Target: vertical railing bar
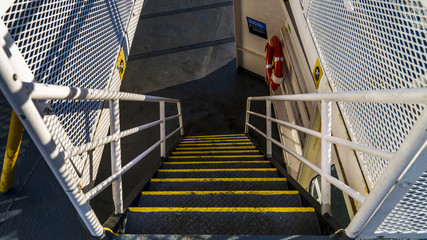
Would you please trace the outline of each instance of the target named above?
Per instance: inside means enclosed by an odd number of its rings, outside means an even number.
[[[267,115],[266,122],[267,140],[266,145],[267,143],[267,158],[271,158],[272,156],[272,143],[270,139],[271,139],[272,133],[271,124],[271,120],[268,118],[271,118],[271,102],[270,100],[266,100],[266,117]]]
[[[110,116],[110,131],[113,136],[118,136],[120,133],[120,125],[119,100],[109,100]],[[112,175],[113,175],[120,171],[122,166],[121,165],[121,141],[119,137],[117,140],[112,141],[110,145],[111,157],[111,171]],[[112,184],[112,190],[113,200],[115,208],[114,213],[116,214],[123,213],[123,206],[122,183],[122,179],[120,175]]]
[[[166,147],[165,134],[166,136],[165,129],[165,101],[161,101],[159,102],[160,108],[160,121],[161,119],[160,128],[160,137],[161,141],[160,150],[160,157],[164,159],[165,157],[166,159]]]
[[[321,174],[321,213],[323,214],[330,213],[331,207],[330,198],[331,185],[327,178],[329,176],[331,176],[331,143],[325,138],[331,135],[331,102],[322,100],[321,107]]]
[[[248,126],[250,115],[249,113],[251,104],[251,101],[248,97],[247,101],[246,110],[245,126],[245,132],[243,133],[248,134]]]
[[[177,108],[179,117],[179,125],[181,129],[180,132],[181,132],[181,136],[184,136],[184,130],[183,123],[182,110],[180,101],[175,104],[177,104]]]

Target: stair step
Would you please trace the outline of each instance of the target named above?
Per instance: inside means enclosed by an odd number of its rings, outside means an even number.
[[[272,166],[244,134],[226,135],[186,136],[151,180],[146,191],[142,192],[139,201],[139,207],[128,208],[127,215],[126,234],[163,234],[162,236],[182,234],[191,236],[200,235],[204,236],[213,235],[231,236],[240,235],[320,235],[320,229],[314,209],[302,207],[298,191],[288,191],[286,178],[279,177],[277,169]]]
[[[276,168],[225,168],[215,169],[211,168],[205,169],[196,169],[159,169],[157,172],[157,178],[227,178],[234,177],[245,178],[278,177],[278,173]]]
[[[154,178],[150,180],[149,191],[204,191],[209,190],[213,191],[230,190],[287,190],[287,185],[286,178],[162,178]]]
[[[194,143],[224,143],[229,142],[244,143],[251,142],[249,139],[245,138],[229,138],[227,139],[184,139],[180,142],[181,144]]]
[[[208,159],[217,159],[240,160],[248,159],[257,160],[265,160],[263,155],[258,154],[254,154],[252,155],[197,155],[173,156],[169,156],[168,158],[169,160],[182,159],[201,159],[199,160]]]
[[[315,235],[320,233],[315,213],[313,208],[294,207],[270,208],[241,208],[237,207],[221,208],[208,208],[130,208],[127,215],[128,221],[126,228],[126,233],[131,234],[204,234],[227,235]]]
[[[194,161],[172,161],[164,162],[161,169],[191,169],[196,168],[194,169],[213,168],[271,168],[271,165],[269,161],[262,160],[258,161],[198,161],[192,160]]]
[[[139,206],[148,207],[230,207],[296,207],[301,206],[300,199],[298,191],[148,191],[143,193],[142,191]]]
[[[181,143],[177,146],[180,147],[193,147],[198,146],[196,147],[202,146],[209,147],[234,146],[252,146],[254,145],[250,142],[237,142],[239,143],[233,142],[217,142],[213,143],[187,143],[183,144]]]
[[[175,148],[175,151],[195,151],[214,150],[238,150],[245,149],[252,150],[256,150],[256,147],[252,145],[248,145],[250,146],[217,146],[211,147],[207,146],[193,147],[179,147]]]
[[[260,154],[259,150],[247,149],[244,149],[240,150],[211,150],[185,151],[179,150],[181,151],[174,151],[172,152],[172,156],[189,155],[237,155],[260,155]]]
[[[246,137],[246,135],[244,134],[224,134],[220,135],[204,135],[196,136],[198,135],[194,136],[186,136],[184,137],[185,139],[190,138],[210,138],[215,137],[213,138],[218,137],[224,138],[235,137]]]

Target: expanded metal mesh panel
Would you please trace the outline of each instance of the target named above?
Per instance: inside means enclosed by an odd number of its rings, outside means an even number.
[[[426,203],[427,195],[427,171],[425,171],[405,195],[402,200],[398,203],[392,211],[387,217],[381,224],[375,232],[376,234],[387,233],[424,233],[427,237],[427,201]]]
[[[23,55],[37,82],[68,86],[101,89],[108,89],[113,67],[118,55],[119,48],[122,42],[133,2],[129,0],[104,1],[100,0],[64,0],[44,1],[17,0],[2,17],[9,30],[9,32]],[[97,122],[102,102],[96,101],[78,101],[74,102],[62,101],[52,101],[51,106],[72,144],[77,145],[88,142],[91,138]]]
[[[333,91],[349,91],[383,89],[427,87],[427,42],[426,37],[427,33],[426,6],[422,6],[421,1],[392,1],[312,0],[310,4],[306,16],[313,37],[323,66]],[[354,141],[363,144],[393,152],[397,150],[424,109],[424,106],[416,105],[342,103],[340,105]],[[373,185],[389,163],[385,160],[365,154],[360,154],[368,178]]]

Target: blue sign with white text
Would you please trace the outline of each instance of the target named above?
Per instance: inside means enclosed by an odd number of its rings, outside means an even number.
[[[267,39],[267,33],[266,24],[258,21],[249,17],[247,17],[246,16],[249,29],[249,32],[260,37]]]

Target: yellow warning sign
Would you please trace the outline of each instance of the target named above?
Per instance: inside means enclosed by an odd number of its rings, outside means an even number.
[[[120,80],[122,81],[126,66],[126,64],[124,54],[122,49],[121,48],[119,55],[119,57],[117,63],[117,67],[120,73]]]
[[[313,79],[316,86],[316,89],[318,89],[321,78],[323,74],[323,71],[320,65],[319,59],[317,59],[315,65],[312,76],[313,76]]]

